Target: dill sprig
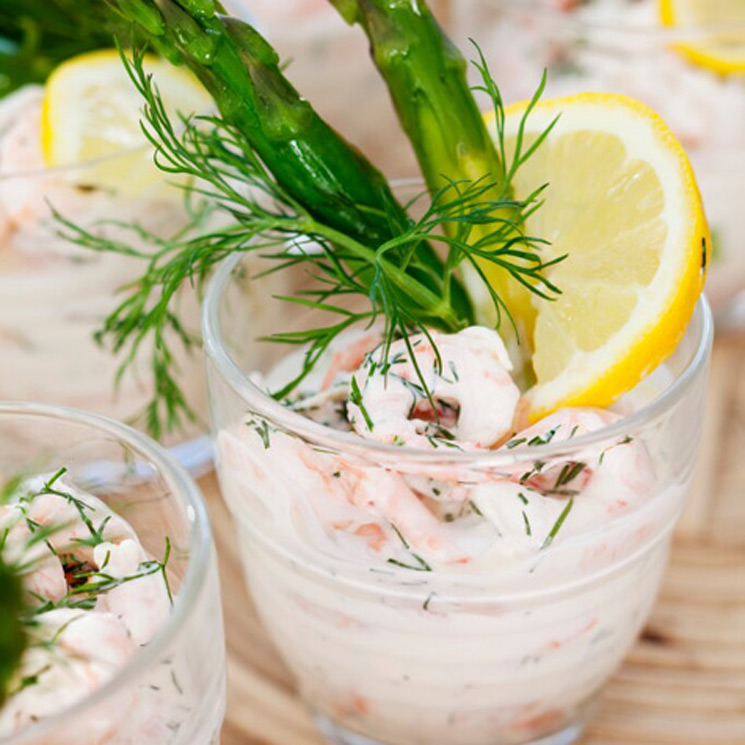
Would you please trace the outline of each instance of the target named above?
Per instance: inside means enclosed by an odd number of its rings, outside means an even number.
[[[122,356],[119,378],[148,350],[156,390],[146,409],[147,428],[157,437],[195,415],[178,387],[172,343],[194,346],[173,309],[174,298],[184,283],[200,290],[214,266],[235,252],[257,253],[274,264],[259,276],[303,265],[311,284],[296,295],[280,297],[284,301],[326,312],[332,322],[302,331],[278,331],[267,338],[272,341],[306,347],[301,373],[274,394],[278,399],[287,396],[313,367],[335,337],[352,326],[383,320],[383,363],[394,340],[432,327],[453,333],[469,324],[454,304],[454,289],[463,266],[469,266],[486,286],[498,317],[509,311],[483,271],[488,264],[508,273],[538,296],[551,299],[560,292],[546,277],[545,270],[564,257],[543,261],[540,252],[546,241],[525,232],[525,220],[541,205],[542,186],[524,199],[512,199],[508,180],[500,186],[490,178],[450,181],[428,198],[424,193],[406,206],[426,204],[422,216],[402,226],[388,241],[368,243],[317,218],[276,179],[243,132],[221,116],[181,117],[175,122],[166,110],[152,76],[145,72],[141,52],[124,63],[144,102],[143,130],[155,149],[155,163],[164,173],[180,177],[187,202],[205,201],[220,218],[196,230],[185,230],[167,241],[154,237],[138,224],[128,226],[135,238],[148,244],[143,250],[92,232],[57,214],[62,237],[95,251],[124,254],[144,262],[141,278],[123,287],[124,298],[106,319],[97,339]],[[445,257],[438,274],[418,250],[425,242],[441,247]],[[503,106],[495,84],[484,64],[484,85],[498,111],[497,128],[504,126]],[[519,137],[516,153],[504,172],[511,177],[533,151],[522,152]],[[362,310],[351,310],[339,301],[357,295],[366,301]]]

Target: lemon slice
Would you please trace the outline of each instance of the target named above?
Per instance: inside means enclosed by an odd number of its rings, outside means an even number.
[[[41,141],[45,162],[51,167],[87,163],[86,168],[71,170],[71,177],[89,184],[138,193],[154,185],[163,184],[163,175],[154,164],[152,151],[140,127],[143,99],[132,83],[116,50],[100,50],[71,58],[55,69],[46,83],[42,112]],[[146,70],[152,74],[169,113],[173,116],[178,112],[188,114],[208,112],[213,106],[211,98],[198,81],[185,69],[176,67],[162,59],[146,56],[144,62]]]
[[[564,406],[583,405],[607,406],[657,366],[673,351],[683,334],[704,283],[710,240],[699,194],[688,159],[672,133],[657,114],[634,99],[608,94],[582,94],[540,103],[528,117],[523,148],[527,148],[558,114],[559,120],[545,141],[521,168],[512,184],[517,197],[529,195],[535,188],[548,182],[544,204],[528,219],[527,232],[551,241],[544,258],[569,254],[567,259],[551,268],[546,276],[563,291],[554,303],[534,298],[533,366],[537,382],[527,395],[531,420]],[[516,104],[506,110],[506,145],[510,158],[514,150],[518,129],[526,104]]]
[[[660,17],[664,26],[695,30],[696,29],[716,28],[721,29],[704,35],[692,42],[679,43],[674,46],[693,62],[722,74],[729,74],[735,72],[745,72],[745,2],[741,0],[659,0]]]

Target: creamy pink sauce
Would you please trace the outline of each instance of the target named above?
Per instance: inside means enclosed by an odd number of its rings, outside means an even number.
[[[620,414],[594,408],[566,408],[528,427],[520,423],[519,392],[511,380],[509,359],[498,335],[483,327],[473,327],[453,336],[431,333],[439,355],[425,336],[410,337],[420,374],[396,341],[385,360],[374,333],[348,336],[331,349],[285,404],[324,425],[390,448],[382,454],[314,445],[249,414],[241,427],[220,432],[217,441],[222,489],[241,527],[245,567],[260,613],[311,703],[320,714],[349,729],[393,745],[485,745],[526,742],[569,724],[630,647],[653,601],[667,554],[665,537],[674,521],[683,486],[664,483],[645,444],[634,437],[611,437],[577,449],[571,441],[618,421]],[[289,356],[266,377],[266,388],[275,390],[301,370],[302,352]],[[566,443],[566,454],[531,457],[531,448]],[[495,455],[492,466],[454,460],[452,455]],[[412,447],[438,456],[424,463],[412,456]],[[422,377],[432,395],[439,418],[421,389]]]

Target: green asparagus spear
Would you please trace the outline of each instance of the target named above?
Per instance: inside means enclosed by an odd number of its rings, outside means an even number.
[[[361,24],[370,42],[373,59],[387,85],[402,125],[411,142],[431,194],[445,183],[483,179],[494,185],[490,195],[497,201],[512,197],[511,180],[520,163],[516,157],[511,164],[506,163],[503,140],[494,145],[467,81],[465,60],[440,27],[424,0],[329,0],[348,22]],[[531,340],[534,315],[530,294],[537,294],[527,278],[513,273],[497,271],[481,263],[489,283],[504,300],[506,309],[519,309],[519,325],[512,319],[514,334],[510,341],[516,355],[522,342]],[[483,90],[490,95],[498,117],[504,116],[501,97],[488,71],[484,58],[481,54],[477,67],[483,79]],[[477,308],[491,308],[483,292],[484,283],[468,281]],[[508,210],[504,217],[515,221],[516,232],[522,229],[519,214]],[[483,231],[476,227],[469,238],[475,243],[483,237]],[[493,320],[478,310],[479,321]],[[539,97],[545,83],[541,83],[534,101]],[[512,336],[507,329],[503,329],[503,336]],[[526,366],[525,375],[531,374]]]
[[[239,129],[280,184],[316,218],[367,245],[379,245],[407,229],[412,222],[394,196],[385,178],[366,158],[332,129],[298,93],[282,74],[277,53],[250,24],[223,14],[219,4],[210,0],[157,0],[107,0],[118,13],[138,24],[142,33],[170,60],[187,64],[213,96],[224,119]],[[470,303],[460,283],[454,282],[453,301],[465,322],[473,318]],[[430,277],[437,277],[442,263],[426,243],[422,243],[417,253],[432,270]]]
[[[23,591],[20,578],[4,560],[0,554],[0,708],[6,699],[8,685],[17,668],[26,645],[26,640],[21,619],[23,596]]]
[[[474,321],[473,306],[461,283],[461,269],[469,268],[498,316],[505,303],[490,283],[484,268],[525,278],[539,294],[558,292],[543,275],[546,266],[539,255],[542,239],[514,231],[513,221],[502,218],[504,211],[522,216],[535,208],[537,194],[514,202],[484,174],[434,190],[421,218],[414,221],[396,201],[382,175],[319,118],[282,75],[276,53],[256,31],[243,22],[227,17],[213,0],[105,0],[117,13],[133,22],[156,49],[174,63],[188,65],[214,97],[220,114],[203,120],[171,121],[155,85],[143,68],[143,55],[136,51],[127,69],[145,101],[145,130],[156,149],[156,162],[163,171],[199,179],[193,191],[228,216],[228,222],[213,229],[195,226],[165,241],[132,224],[139,241],[151,241],[153,250],[142,251],[87,230],[57,213],[61,236],[90,249],[138,257],[147,263],[142,278],[126,286],[125,297],[107,319],[97,338],[122,355],[120,377],[148,346],[156,392],[142,414],[155,437],[194,416],[174,377],[173,356],[166,332],[188,347],[193,343],[169,305],[182,282],[200,283],[217,263],[231,253],[259,250],[265,258],[276,261],[272,272],[302,263],[309,277],[309,287],[283,300],[327,312],[334,322],[296,333],[280,331],[270,336],[273,341],[306,346],[305,361],[299,376],[275,395],[280,399],[307,374],[336,336],[351,326],[383,321],[383,343],[386,351],[397,336],[434,327],[453,332]],[[338,299],[360,296],[367,303],[352,312]],[[315,248],[306,252],[294,241],[303,235]],[[439,256],[430,246],[440,244]]]
[[[21,577],[16,567],[8,562],[3,554],[4,540],[0,535],[0,708],[4,703],[8,694],[8,687],[17,669],[27,644],[27,639],[22,618],[25,610],[24,601],[24,594]],[[0,486],[0,506],[6,504],[21,479],[15,478]]]
[[[434,192],[449,180],[486,178],[494,183],[495,193],[500,191],[505,175],[504,169],[469,87],[466,78],[467,64],[460,52],[450,41],[423,0],[330,0],[348,22],[360,24],[368,37],[374,61],[387,85],[402,125],[411,142],[430,191]]]
[[[0,709],[8,696],[8,688],[17,670],[28,642],[23,620],[25,608],[24,591],[20,574],[16,566],[8,562],[3,552],[5,539],[0,535]],[[20,478],[15,478],[0,486],[0,506],[6,504],[20,482]]]

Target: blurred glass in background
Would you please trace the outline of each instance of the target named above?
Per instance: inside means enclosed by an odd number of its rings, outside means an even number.
[[[742,195],[745,191],[745,4],[739,0],[494,0],[450,0],[450,22],[455,42],[463,47],[470,36],[478,39],[507,102],[529,98],[538,86],[544,68],[549,73],[545,96],[561,96],[586,91],[604,91],[635,96],[659,112],[689,153],[705,203],[713,240],[713,257],[706,288],[718,321],[745,324],[745,249]]]

